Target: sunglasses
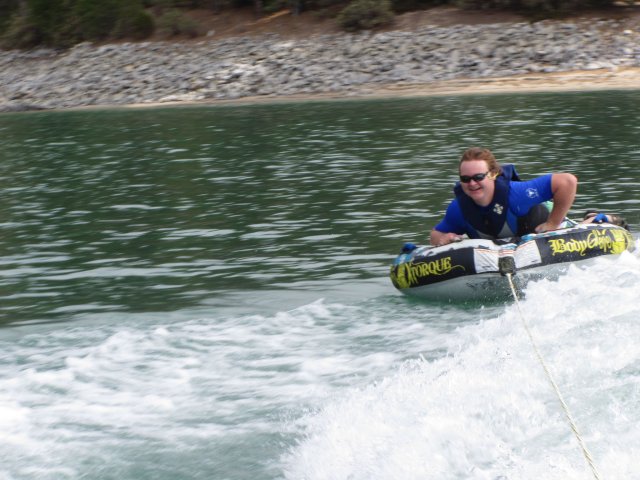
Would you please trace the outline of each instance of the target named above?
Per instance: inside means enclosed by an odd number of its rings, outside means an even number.
[[[470,176],[464,175],[460,175],[460,181],[463,183],[470,183],[472,179],[474,182],[479,182],[485,179],[486,177],[490,172],[486,172],[484,173],[480,173]]]

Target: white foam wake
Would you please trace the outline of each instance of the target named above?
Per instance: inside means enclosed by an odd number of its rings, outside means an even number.
[[[363,388],[352,388],[301,421],[302,435],[300,442],[283,457],[287,479],[379,479],[568,479],[589,478],[591,474],[518,318],[514,304],[497,317],[457,329],[444,338],[448,354],[431,361],[416,360],[405,362],[398,370]],[[537,343],[558,384],[604,478],[634,478],[640,465],[640,434],[635,427],[640,419],[640,360],[637,287],[640,282],[640,263],[635,255],[626,254],[615,262],[604,258],[588,269],[573,268],[557,282],[544,281],[529,286],[522,308]]]

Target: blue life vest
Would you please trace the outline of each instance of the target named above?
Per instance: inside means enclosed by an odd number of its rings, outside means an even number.
[[[467,225],[467,233],[470,238],[483,238],[490,239],[512,237],[517,235],[518,229],[518,218],[509,207],[510,181],[521,181],[514,165],[508,164],[501,167],[502,172],[495,180],[495,190],[492,202],[486,207],[481,207],[463,192],[460,182],[455,183],[454,191],[463,216]]]

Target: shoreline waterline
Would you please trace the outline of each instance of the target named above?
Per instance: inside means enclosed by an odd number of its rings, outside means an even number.
[[[291,103],[314,101],[342,101],[376,99],[410,98],[440,96],[503,94],[606,91],[611,90],[640,90],[640,67],[626,67],[613,70],[609,69],[583,70],[561,72],[528,74],[485,78],[464,78],[417,84],[379,84],[363,85],[357,91],[341,92],[324,92],[300,94],[251,96],[233,99],[213,99],[134,103],[122,105],[95,105],[53,109],[51,111],[73,111],[115,109],[139,109],[163,107],[239,105]]]

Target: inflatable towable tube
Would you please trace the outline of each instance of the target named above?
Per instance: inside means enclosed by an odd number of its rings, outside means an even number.
[[[501,278],[505,273],[516,273],[517,284],[522,288],[530,279],[552,278],[566,270],[570,264],[607,255],[616,255],[636,249],[632,235],[623,227],[606,223],[598,224],[575,224],[570,227],[540,234],[529,234],[520,238],[496,240],[468,239],[438,247],[405,245],[391,267],[390,275],[393,285],[403,293],[436,300],[454,300],[459,299],[472,300],[485,299],[492,296],[504,298],[509,296],[508,282]]]

